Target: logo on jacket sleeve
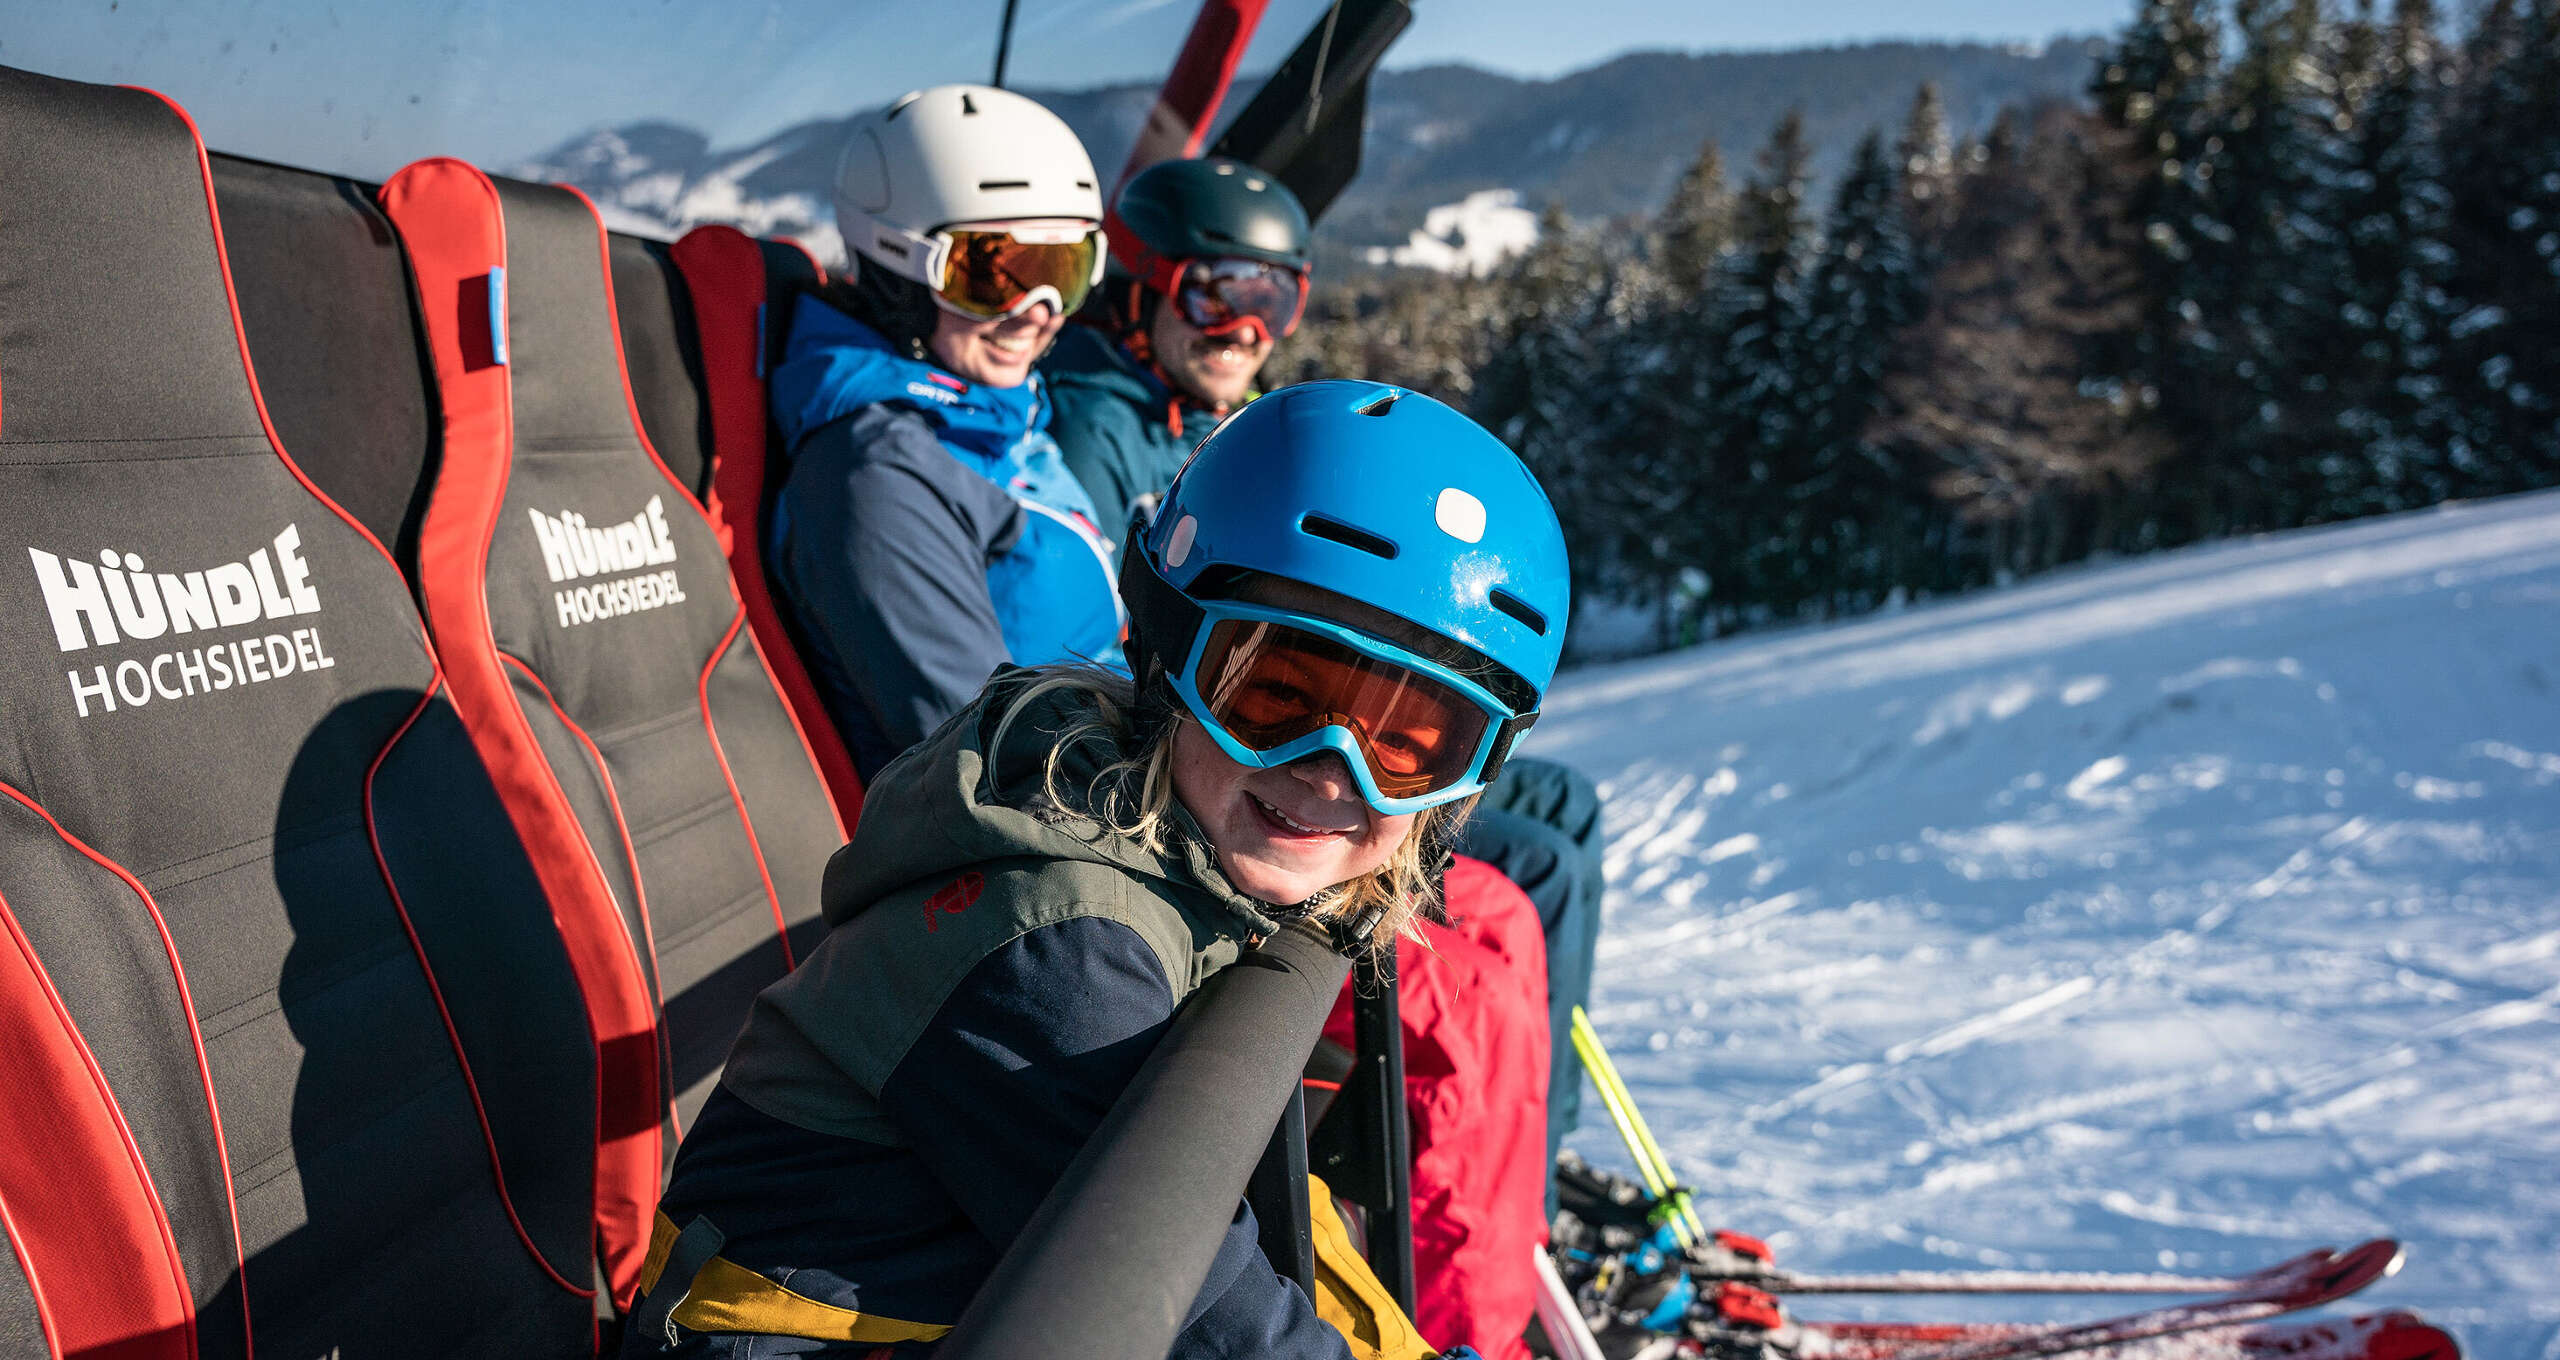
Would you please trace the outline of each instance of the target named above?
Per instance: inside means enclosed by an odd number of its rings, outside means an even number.
[[[576,510],[553,515],[528,508],[549,578],[554,584],[579,582],[594,576],[633,573],[590,585],[576,585],[554,592],[558,623],[563,628],[682,603],[686,598],[673,564],[678,558],[661,497],[651,496],[638,516],[607,526],[593,526]]]
[[[924,903],[924,917],[928,932],[939,931],[939,916],[959,914],[975,903],[983,893],[985,882],[982,872],[971,870],[962,873],[950,883],[935,891]]]

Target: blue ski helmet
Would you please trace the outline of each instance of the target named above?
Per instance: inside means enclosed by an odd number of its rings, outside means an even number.
[[[1134,630],[1130,653],[1142,684],[1184,666],[1200,626],[1202,602],[1221,598],[1241,573],[1265,574],[1315,586],[1382,611],[1462,648],[1479,683],[1507,710],[1504,732],[1479,778],[1489,783],[1511,741],[1532,722],[1557,666],[1571,603],[1564,537],[1553,509],[1531,472],[1494,436],[1447,405],[1408,390],[1368,381],[1326,381],[1287,387],[1251,403],[1224,422],[1192,455],[1147,526],[1133,533],[1121,572]]]

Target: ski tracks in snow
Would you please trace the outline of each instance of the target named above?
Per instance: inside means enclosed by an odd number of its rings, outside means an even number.
[[[2560,495],[2544,495],[2180,553],[1868,621],[1733,642],[1566,677],[1532,749],[1582,766],[1607,791],[1610,898],[1594,1016],[1675,1160],[1733,1226],[1772,1235],[1790,1261],[1813,1268],[2245,1266],[2320,1241],[2393,1231],[2412,1243],[2412,1266],[2363,1303],[2409,1303],[2464,1324],[2475,1354],[2535,1354],[2560,1334],[2546,1270],[2560,1246],[2560,804]],[[1575,1145],[1601,1161],[1617,1154],[1596,1114]]]

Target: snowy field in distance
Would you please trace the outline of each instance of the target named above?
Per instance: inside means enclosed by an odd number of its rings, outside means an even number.
[[[2474,1358],[2560,1358],[2560,492],[2177,552],[1844,625],[1737,639],[1669,656],[1568,673],[1528,749],[1583,767],[1608,791],[1611,890],[1595,1008],[1596,1024],[1711,1221],[1771,1237],[1782,1262],[1809,1269],[2256,1267],[2311,1246],[2393,1234],[2409,1244],[2409,1265],[2353,1305],[2415,1307],[2461,1334]],[[2096,1316],[2129,1302],[1815,1299],[1798,1311],[1820,1316]],[[1604,1165],[1630,1165],[1590,1097],[1573,1145]]]

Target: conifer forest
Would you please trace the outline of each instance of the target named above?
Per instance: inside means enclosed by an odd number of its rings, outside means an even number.
[[[1826,201],[1813,201],[1802,126],[1790,116],[1738,166],[1711,140],[1649,218],[1579,223],[1550,208],[1538,244],[1487,279],[1399,272],[1328,281],[1267,379],[1358,375],[1403,383],[1465,407],[1519,450],[1556,499],[1573,549],[1578,593],[1646,612],[1655,646],[1967,589],[2078,561],[2560,484],[2560,0],[2491,0],[2447,10],[2428,0],[2143,0],[2127,26],[2096,49],[2086,100],[2009,108],[1980,137],[1953,138],[1933,88],[1918,88],[1902,126],[1871,131]]]

